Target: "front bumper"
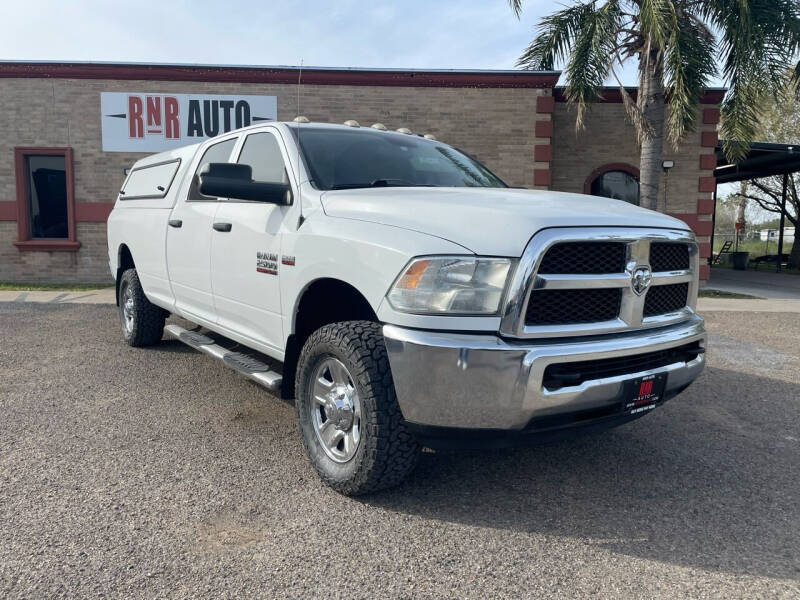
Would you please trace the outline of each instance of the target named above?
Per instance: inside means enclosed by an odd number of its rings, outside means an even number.
[[[541,423],[559,424],[558,415],[589,415],[586,419],[575,418],[565,421],[583,425],[594,416],[603,421],[626,420],[631,417],[622,413],[622,398],[625,382],[637,377],[661,373],[667,374],[664,398],[672,397],[690,384],[702,371],[705,361],[703,352],[690,360],[677,362],[650,369],[584,381],[577,385],[548,389],[544,384],[545,369],[551,364],[628,357],[673,348],[696,342],[703,348],[706,336],[703,320],[695,315],[689,321],[659,329],[577,339],[509,341],[492,335],[477,335],[424,331],[385,325],[383,330],[399,405],[406,421],[417,430],[475,430],[507,432],[528,432]]]

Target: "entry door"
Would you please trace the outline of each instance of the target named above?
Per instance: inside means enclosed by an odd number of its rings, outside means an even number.
[[[222,201],[214,219],[220,229],[213,231],[211,255],[214,298],[219,324],[249,338],[280,350],[283,339],[279,279],[281,266],[281,240],[284,221],[292,207],[254,201],[241,201],[231,199]],[[288,179],[279,136],[272,130],[249,134],[245,139],[237,163],[251,165],[254,181],[287,183]]]
[[[186,196],[179,200],[169,216],[169,224],[167,236],[167,264],[176,308],[212,323],[216,321],[215,307],[213,301],[210,260],[213,221],[219,205],[218,199],[202,196],[199,192],[197,175],[203,166],[210,162],[228,162],[237,138],[234,137],[209,146],[197,164]]]

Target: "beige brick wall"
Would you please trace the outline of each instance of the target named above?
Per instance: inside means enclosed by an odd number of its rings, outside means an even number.
[[[585,181],[595,169],[609,163],[626,163],[639,168],[639,155],[635,130],[626,118],[624,106],[620,103],[603,103],[594,105],[587,116],[585,129],[575,132],[575,108],[563,102],[557,102],[553,116],[554,123],[553,156],[551,165],[553,190],[583,193]],[[665,148],[664,160],[675,160],[675,165],[667,177],[662,177],[658,203],[658,209],[662,212],[695,214],[698,197],[698,179],[701,174],[699,163],[701,127],[689,134],[676,152],[670,145]],[[665,204],[665,184],[667,193]]]
[[[600,103],[593,106],[585,120],[585,128],[577,133],[575,127],[575,109],[566,103],[557,102],[553,113],[554,131],[551,171],[552,183],[551,189],[582,193],[587,180],[598,168],[610,163],[626,163],[638,169],[639,163],[639,152],[634,128],[626,118],[624,106],[620,103]],[[699,106],[697,130],[688,134],[677,149],[668,144],[665,148],[664,159],[674,161],[674,166],[661,180],[657,209],[683,219],[696,233],[701,257],[700,280],[708,280],[710,272],[705,260],[710,254],[711,213],[713,209],[713,192],[700,191],[703,179],[710,180],[713,188],[713,168],[702,168],[701,155],[713,154],[719,115],[716,105]]]
[[[69,283],[82,282],[107,282],[110,286],[113,281],[109,272],[106,244],[106,227],[104,223],[77,223],[77,236],[82,245],[78,252],[47,252],[33,251],[21,252],[12,244],[17,238],[17,222],[0,221],[0,281]]]
[[[306,85],[302,87],[301,112],[313,120],[338,123],[351,118],[367,125],[380,121],[392,128],[404,126],[419,132],[427,132],[477,157],[511,185],[533,187],[534,147],[538,140],[534,136],[537,96],[551,93],[549,89],[513,88],[461,88]],[[112,202],[124,176],[124,170],[143,154],[131,153],[104,153],[101,149],[100,110],[100,91],[275,95],[278,99],[278,119],[289,120],[296,116],[297,90],[294,85],[51,79],[0,79],[0,96],[4,104],[0,120],[0,202],[16,200],[13,148],[17,146],[71,146],[74,150],[75,202]],[[78,223],[78,239],[83,244],[77,253],[45,252],[20,252],[12,243],[17,239],[16,222],[0,221],[0,281],[103,281],[108,277],[105,256],[104,224]]]
[[[479,158],[511,185],[543,188],[549,176],[553,190],[583,192],[585,179],[602,164],[622,162],[638,167],[638,151],[633,128],[627,121],[621,103],[595,104],[588,117],[585,131],[575,133],[573,110],[562,102],[549,105],[550,89],[512,88],[457,88],[321,85],[303,85],[300,111],[312,120],[335,123],[354,118],[365,125],[380,121],[392,128],[404,126],[419,132],[427,132]],[[13,151],[14,146],[70,146],[74,149],[75,202],[112,202],[124,176],[124,169],[143,155],[135,153],[105,153],[101,150],[100,91],[275,95],[278,99],[278,119],[288,120],[296,116],[297,90],[295,85],[52,79],[0,79],[0,97],[5,102],[0,120],[0,203],[16,200]],[[77,223],[77,232],[81,247],[78,252],[21,252],[12,244],[17,238],[16,222],[0,221],[0,281],[107,281],[105,226],[101,223]],[[700,146],[702,132],[714,131],[714,124],[703,124],[686,139],[677,153],[668,147],[665,157],[676,162],[666,181],[668,194],[665,208],[663,180],[658,209],[672,213],[696,215],[699,200],[711,198],[711,194],[698,192],[698,178],[711,173],[700,169],[699,154],[714,151]],[[535,161],[535,147],[552,146],[552,159]],[[553,124],[553,137],[536,133],[537,123]],[[553,112],[537,110],[537,98],[544,98],[540,106],[551,106]],[[710,215],[700,215],[699,220],[708,220]],[[534,184],[535,171],[539,185]]]

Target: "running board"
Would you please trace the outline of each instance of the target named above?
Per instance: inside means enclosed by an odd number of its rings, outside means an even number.
[[[279,392],[282,382],[282,375],[270,369],[269,365],[247,354],[232,351],[218,344],[211,338],[195,331],[189,331],[177,325],[169,324],[164,329],[167,334],[195,349],[219,360],[229,367],[272,392]]]

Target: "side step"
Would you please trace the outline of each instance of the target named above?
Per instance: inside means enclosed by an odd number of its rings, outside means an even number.
[[[164,329],[166,333],[193,348],[217,359],[249,379],[261,385],[271,392],[279,392],[282,382],[282,375],[270,369],[270,367],[256,358],[246,354],[229,350],[220,345],[216,344],[214,340],[209,337],[194,331],[189,331],[177,325],[169,324]]]

